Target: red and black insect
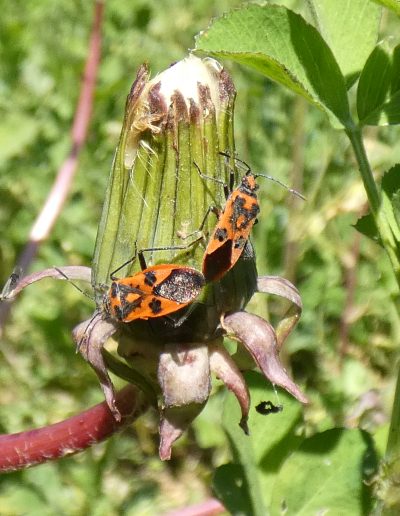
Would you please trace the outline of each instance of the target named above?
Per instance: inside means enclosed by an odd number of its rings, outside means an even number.
[[[115,271],[111,275],[112,283],[110,288],[104,297],[104,309],[107,315],[120,322],[129,322],[139,319],[146,320],[150,318],[161,317],[168,315],[177,311],[191,303],[198,297],[205,283],[204,275],[191,267],[174,264],[161,264],[150,267],[146,267],[143,255],[144,251],[164,250],[173,248],[154,248],[140,251],[138,255],[142,270],[133,275],[119,279],[115,277]],[[121,266],[118,270],[129,263]]]
[[[205,283],[203,275],[198,271],[192,268],[174,264],[162,264],[147,268],[129,277],[114,279],[104,301],[105,309],[108,315],[121,322],[130,322],[136,319],[146,319],[165,316],[183,308],[196,299],[200,293]]]
[[[223,210],[220,212],[217,224],[210,238],[203,258],[202,269],[204,275],[207,281],[215,281],[219,279],[229,271],[236,263],[243,251],[260,210],[256,192],[258,188],[254,177],[250,172],[243,177],[240,186],[232,191],[228,197]]]
[[[238,187],[233,190],[233,174],[231,174],[231,183],[230,188],[224,185],[226,200],[223,210],[219,213],[214,207],[209,210],[218,213],[218,222],[208,242],[203,259],[202,268],[206,281],[217,281],[233,268],[245,249],[251,230],[256,222],[260,209],[257,195],[258,185],[256,181],[256,177],[265,177],[273,180],[284,186],[283,184],[271,177],[263,174],[253,174],[249,166],[240,160],[235,159],[246,166],[247,170]],[[201,176],[206,177],[201,172],[199,167],[195,164]],[[288,190],[301,197],[295,190]],[[225,152],[219,154],[229,157]],[[219,182],[221,181],[212,178],[208,178]]]

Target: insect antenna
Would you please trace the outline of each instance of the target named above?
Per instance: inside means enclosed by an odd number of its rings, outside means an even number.
[[[307,200],[306,197],[296,190],[289,187],[284,183],[277,179],[271,176],[263,174],[254,174],[255,178],[259,177],[263,177],[272,181],[278,184],[283,187],[293,195],[305,201]]]
[[[277,179],[269,175],[258,173],[254,173],[254,178],[263,177],[272,181],[278,184],[287,190],[293,195],[305,201],[307,200],[303,195],[296,190],[289,187],[284,183]],[[235,156],[234,158],[237,163],[245,170],[246,174],[251,174],[252,172],[250,166],[246,162]],[[220,152],[220,154],[228,158],[232,156],[227,152]]]
[[[65,279],[80,292],[85,296],[93,301],[95,300],[94,296],[92,296],[90,295],[73,282],[62,270],[56,267],[53,268]]]

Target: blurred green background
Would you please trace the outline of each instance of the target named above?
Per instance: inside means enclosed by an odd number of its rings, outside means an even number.
[[[396,341],[399,331],[394,282],[385,254],[377,245],[358,235],[351,225],[366,211],[366,199],[346,136],[330,129],[322,113],[256,74],[227,62],[238,91],[236,107],[236,145],[239,156],[249,162],[255,171],[268,173],[305,193],[308,202],[298,201],[274,183],[261,180],[261,217],[254,234],[259,274],[279,274],[293,281],[302,294],[305,309],[299,326],[285,346],[283,359],[314,402],[306,411],[307,433],[340,425],[361,426],[375,434],[377,445],[384,445],[398,355]],[[17,0],[2,4],[0,36],[0,283],[4,285],[25,243],[32,224],[69,149],[71,124],[80,88],[93,13],[93,3],[80,0]],[[149,413],[119,435],[79,455],[33,469],[0,477],[0,514],[151,515],[200,501],[211,495],[210,480],[215,467],[229,460],[229,447],[218,422],[225,392],[220,388],[187,434],[175,445],[171,462],[162,464],[158,458],[157,414]],[[186,55],[187,49],[194,46],[193,35],[206,28],[210,19],[242,3],[231,0],[210,1],[107,0],[104,15],[102,56],[89,135],[69,199],[49,239],[41,246],[32,271],[55,265],[90,264],[106,184],[123,117],[125,99],[139,65],[147,60],[154,74]],[[72,327],[92,314],[93,305],[67,283],[46,280],[27,289],[17,301],[0,342],[0,433],[11,433],[57,422],[103,400],[95,374],[75,352],[70,334]],[[400,159],[399,128],[368,128],[365,133],[367,153],[378,177]],[[248,309],[274,321],[284,309],[278,300],[255,296]],[[397,21],[388,12],[382,19],[382,34],[392,33]],[[279,2],[302,12],[305,2]]]

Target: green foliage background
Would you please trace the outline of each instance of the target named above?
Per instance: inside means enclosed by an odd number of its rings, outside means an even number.
[[[279,274],[293,281],[301,292],[305,308],[299,326],[284,348],[285,360],[297,380],[305,385],[313,403],[305,414],[308,434],[341,425],[360,426],[373,433],[378,450],[382,452],[394,385],[395,366],[398,356],[396,341],[400,326],[394,304],[396,288],[388,262],[381,248],[358,234],[352,226],[366,210],[366,197],[345,134],[333,131],[322,113],[257,74],[227,62],[238,91],[236,107],[236,143],[239,156],[249,162],[255,171],[265,172],[301,190],[307,197],[306,204],[290,198],[286,191],[269,182],[261,182],[261,218],[254,232],[259,274]],[[78,96],[92,18],[93,2],[16,0],[3,5],[0,30],[0,283],[5,283],[69,147],[69,132]],[[153,514],[200,501],[210,494],[211,475],[217,466],[229,460],[229,448],[219,420],[224,392],[216,387],[216,394],[186,436],[177,443],[171,463],[160,463],[158,456],[157,414],[148,414],[120,435],[77,456],[22,472],[0,476],[0,506],[2,515],[64,514],[73,515]],[[161,3],[154,0],[108,0],[105,9],[102,57],[88,142],[82,154],[73,190],[49,240],[42,245],[34,265],[35,270],[54,265],[90,264],[105,188],[122,120],[125,99],[140,63],[148,61],[154,74],[186,55],[186,49],[194,47],[193,36],[208,25],[210,19],[234,7],[241,2],[200,0],[196,3],[180,0]],[[46,280],[27,289],[16,303],[0,344],[0,433],[10,433],[48,424],[68,417],[103,399],[96,377],[74,350],[70,332],[74,325],[90,315],[92,304],[67,284]],[[372,167],[378,175],[400,161],[399,128],[367,128],[365,142]],[[273,319],[281,313],[282,305],[256,295],[248,310]],[[383,36],[398,24],[393,14],[385,12],[381,27]],[[360,402],[374,389],[377,401],[366,407]],[[305,2],[278,2],[304,13]]]

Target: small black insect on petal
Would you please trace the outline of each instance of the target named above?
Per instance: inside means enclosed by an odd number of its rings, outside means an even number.
[[[280,405],[274,405],[271,401],[267,400],[269,401],[264,401],[259,403],[255,408],[258,413],[264,415],[268,415],[272,413],[278,413],[282,411],[284,406]]]

